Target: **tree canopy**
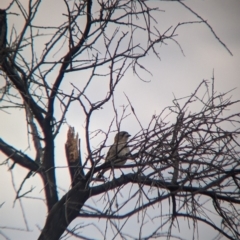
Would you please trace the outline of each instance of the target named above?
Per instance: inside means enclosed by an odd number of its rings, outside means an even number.
[[[6,114],[13,127],[0,137],[0,149],[3,154],[1,166],[11,177],[14,197],[10,200],[6,199],[0,203],[3,209],[7,200],[20,205],[15,214],[22,215],[25,229],[9,226],[0,226],[0,235],[8,240],[7,230],[30,231],[29,224],[32,217],[24,212],[39,204],[38,199],[44,207],[45,223],[36,223],[39,230],[37,239],[152,239],[156,238],[184,239],[182,231],[188,229],[190,238],[199,238],[199,223],[212,230],[215,239],[240,239],[239,219],[240,193],[239,129],[240,117],[239,101],[232,98],[234,91],[218,92],[215,88],[216,82],[214,70],[210,80],[198,81],[195,90],[184,96],[173,96],[172,103],[161,108],[149,115],[148,109],[153,104],[159,105],[155,95],[152,101],[151,91],[139,92],[139,84],[151,85],[152,69],[148,68],[147,60],[153,65],[159,66],[159,79],[161,74],[161,50],[172,43],[184,57],[184,49],[178,39],[179,28],[203,25],[210,33],[215,42],[229,57],[233,54],[207,21],[192,8],[182,1],[173,1],[167,3],[147,1],[110,0],[54,1],[46,3],[40,0],[26,2],[14,0],[5,8],[0,10],[0,77],[1,81],[0,104],[1,114],[5,120]],[[131,153],[120,157],[123,162],[127,161],[124,166],[103,161],[116,133],[126,129],[131,135],[127,144]],[[161,22],[162,7],[173,3],[195,18],[171,25],[171,15],[169,22]],[[100,180],[97,176],[103,169],[109,169]],[[24,134],[24,138],[15,131],[15,127]],[[20,21],[11,24],[12,16]],[[139,103],[132,100],[135,93]],[[132,75],[136,81],[132,83],[129,79]],[[75,121],[70,120],[72,115],[76,115]],[[9,190],[3,188],[3,194]],[[128,89],[134,91],[130,95]]]

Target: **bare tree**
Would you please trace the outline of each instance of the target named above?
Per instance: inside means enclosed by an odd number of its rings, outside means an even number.
[[[5,80],[5,86],[1,88],[1,111],[21,109],[25,113],[29,139],[35,150],[35,158],[31,157],[4,140],[0,138],[0,149],[7,157],[2,164],[12,164],[9,169],[12,170],[16,164],[29,171],[16,193],[16,199],[23,200],[31,190],[21,193],[25,183],[31,177],[37,175],[41,176],[48,213],[45,224],[38,239],[53,239],[70,236],[88,239],[79,232],[80,225],[69,226],[74,219],[106,219],[106,230],[99,229],[102,238],[106,238],[108,228],[112,228],[115,235],[125,239],[145,239],[174,236],[172,231],[173,227],[181,228],[181,220],[194,227],[193,235],[197,233],[198,223],[202,222],[216,230],[216,239],[223,237],[230,239],[240,239],[239,205],[240,201],[240,169],[238,136],[240,132],[239,128],[240,112],[227,115],[227,110],[240,102],[229,99],[228,93],[218,94],[213,90],[214,78],[211,90],[207,81],[203,81],[189,97],[181,99],[174,99],[173,106],[166,107],[160,114],[153,117],[147,128],[143,128],[134,110],[131,99],[127,97],[131,111],[140,127],[140,131],[130,139],[128,144],[132,153],[121,160],[131,159],[130,163],[123,166],[112,166],[110,162],[101,164],[109,134],[115,130],[120,131],[121,123],[126,116],[125,108],[119,118],[114,102],[114,92],[130,67],[138,77],[144,80],[138,70],[148,71],[141,63],[141,59],[150,53],[159,58],[157,46],[171,40],[181,47],[175,39],[176,30],[183,24],[203,23],[210,28],[214,36],[217,37],[212,28],[199,15],[182,3],[178,2],[198,17],[200,21],[192,22],[184,22],[160,32],[155,23],[154,14],[158,9],[150,8],[146,1],[121,1],[117,0],[95,1],[88,0],[80,1],[65,1],[65,10],[59,23],[51,22],[46,25],[40,24],[37,18],[42,0],[29,1],[27,9],[20,1],[13,0],[8,8],[0,11],[1,80]],[[78,137],[71,126],[65,141],[66,157],[72,182],[70,189],[60,198],[58,194],[59,186],[56,177],[56,161],[60,156],[55,155],[56,138],[63,125],[67,123],[66,113],[74,103],[82,109],[85,119],[85,138],[80,140],[86,145],[86,154],[84,154]],[[108,130],[92,129],[90,125],[93,115],[111,101],[117,120],[116,130],[111,122]],[[19,33],[13,26],[7,39],[7,14],[16,5],[25,23]],[[97,100],[89,94],[89,89],[95,80],[101,81],[105,97]],[[132,219],[138,223],[131,236],[121,229]],[[141,231],[147,220],[159,223],[147,233]],[[93,147],[92,141],[97,134],[105,137],[97,149]],[[110,167],[110,178],[107,174],[100,180],[96,178],[97,173]],[[91,199],[98,201],[100,195],[101,204],[92,205],[87,202]],[[137,36],[145,37],[145,45],[141,44]],[[114,175],[117,169],[123,173],[119,178]],[[66,83],[70,85],[72,89],[61,87]],[[75,79],[78,72],[78,80],[68,81],[69,77]],[[218,37],[217,40],[231,53]],[[167,210],[163,208],[168,202],[169,206]],[[159,209],[152,213],[151,208]],[[194,106],[199,110],[192,111]]]

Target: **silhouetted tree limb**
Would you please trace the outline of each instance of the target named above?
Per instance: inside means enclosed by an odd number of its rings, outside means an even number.
[[[34,171],[38,171],[39,170],[39,166],[35,161],[25,154],[18,150],[13,147],[5,142],[1,139],[0,140],[0,149],[9,159],[13,160],[14,163],[18,164],[23,167],[28,169],[29,170]]]
[[[240,169],[240,145],[238,139],[240,132],[240,112],[227,114],[227,110],[239,105],[239,101],[231,101],[227,93],[218,94],[213,91],[214,81],[210,90],[208,81],[203,81],[189,97],[173,100],[173,105],[167,107],[158,115],[154,115],[145,128],[137,115],[130,97],[124,94],[141,130],[127,142],[132,152],[121,160],[130,160],[123,166],[114,166],[109,162],[101,164],[106,155],[107,143],[111,134],[120,131],[122,122],[129,113],[127,107],[123,106],[123,115],[119,117],[117,108],[114,102],[115,94],[120,82],[125,78],[130,68],[140,80],[145,81],[140,71],[150,73],[140,60],[151,54],[160,60],[158,46],[172,39],[183,52],[175,37],[180,26],[188,24],[202,23],[209,27],[215,38],[231,53],[218,37],[209,24],[192,9],[177,1],[202,21],[179,23],[160,32],[154,13],[160,14],[158,9],[149,7],[147,1],[90,1],[64,1],[63,18],[55,21],[46,26],[38,24],[37,17],[40,12],[41,1],[29,1],[28,9],[18,1],[12,1],[7,10],[0,10],[0,43],[1,59],[0,63],[1,77],[5,84],[0,93],[1,109],[10,108],[25,109],[27,127],[30,141],[36,153],[36,158],[32,159],[0,138],[0,149],[6,156],[8,161],[13,161],[12,169],[16,164],[30,171],[20,185],[16,199],[24,198],[27,194],[19,195],[29,177],[34,172],[41,176],[48,211],[45,224],[38,239],[58,240],[66,232],[78,237],[76,229],[69,230],[69,226],[75,219],[92,218],[101,218],[106,220],[106,234],[111,226],[123,238],[127,238],[121,226],[113,220],[124,220],[124,225],[130,217],[137,220],[141,214],[138,238],[144,238],[140,233],[146,221],[161,220],[146,238],[158,237],[166,226],[169,228],[165,237],[171,238],[173,225],[179,225],[179,219],[185,218],[195,231],[198,222],[204,222],[216,231],[219,235],[231,239],[239,239]],[[67,111],[77,105],[84,123],[81,141],[86,148],[80,152],[79,136],[75,132],[71,127],[65,140],[66,158],[60,156],[56,147],[56,140],[68,118]],[[7,25],[6,14],[14,3],[25,21],[23,27],[7,39]],[[58,193],[60,179],[56,179],[57,161],[63,158],[67,160],[66,166],[69,170],[72,184],[63,196]],[[110,101],[115,118],[109,121],[109,126],[106,131],[99,126],[93,130],[91,123],[96,113],[101,111],[103,107],[108,106]],[[89,93],[96,80],[102,81],[101,90],[105,93],[100,97],[92,97]],[[100,181],[94,177],[105,168],[110,175]],[[97,136],[101,141],[97,147],[92,143]],[[209,212],[206,206],[208,200],[214,212]],[[139,40],[139,36],[145,36],[144,44]],[[164,210],[148,213],[152,208]],[[44,40],[35,46],[39,38]],[[214,216],[222,224],[215,223]],[[122,176],[116,177],[120,171]],[[164,205],[167,201],[167,211]],[[75,72],[79,73],[76,78]]]

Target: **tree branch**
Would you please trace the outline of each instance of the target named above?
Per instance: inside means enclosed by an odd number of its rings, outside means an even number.
[[[39,165],[32,159],[25,154],[20,151],[19,151],[10,145],[5,142],[0,138],[0,150],[9,158],[16,163],[23,167],[29,169],[27,170],[35,171],[35,172],[39,170]]]

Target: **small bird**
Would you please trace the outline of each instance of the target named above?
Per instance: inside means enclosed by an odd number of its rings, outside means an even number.
[[[114,142],[114,143],[110,148],[105,159],[105,162],[110,162],[114,163],[112,165],[118,166],[122,166],[126,163],[127,159],[121,159],[123,158],[130,153],[130,151],[127,145],[127,141],[130,136],[131,136],[128,132],[124,131],[121,131],[115,135]],[[97,178],[101,178],[106,171],[110,169],[111,168],[106,168],[108,169],[103,169],[97,176]],[[122,158],[117,158],[120,157]]]

